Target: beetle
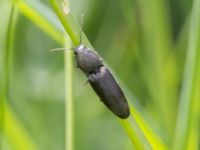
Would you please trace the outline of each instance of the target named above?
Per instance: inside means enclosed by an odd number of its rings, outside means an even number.
[[[102,58],[94,51],[88,47],[82,44],[82,27],[81,29],[80,38],[80,42],[78,46],[74,48],[69,48],[73,50],[74,50],[75,58],[76,56],[77,67],[81,69],[87,77],[89,83],[93,89],[100,98],[100,99],[107,107],[109,109],[116,115],[121,118],[124,119],[128,118],[130,114],[130,110],[125,96],[122,90],[113,76],[110,70],[106,66],[103,62]],[[66,50],[65,48],[61,48],[59,49],[52,49],[55,50]]]
[[[88,81],[93,89],[100,98],[100,99],[107,107],[107,108],[111,110],[114,114],[123,119],[125,119],[129,117],[130,113],[129,107],[125,96],[122,90],[116,81],[109,69],[104,65],[103,61],[96,52],[85,46],[80,43],[77,47],[74,48],[74,52],[76,57],[77,65],[77,67],[81,69],[84,72],[88,79]]]

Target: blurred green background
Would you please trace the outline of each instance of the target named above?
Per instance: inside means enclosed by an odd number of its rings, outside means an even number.
[[[125,92],[129,100],[129,103],[134,105],[142,116],[146,121],[150,128],[154,128],[169,149],[173,149],[174,142],[178,139],[176,132],[177,117],[181,116],[177,112],[181,110],[189,115],[193,114],[193,108],[189,109],[189,112],[180,109],[179,101],[181,93],[190,93],[190,88],[182,91],[185,84],[190,77],[184,78],[184,70],[186,65],[187,51],[191,50],[188,47],[193,0],[100,0],[71,0],[71,12],[75,19],[79,22],[81,14],[84,14],[84,21],[83,30],[86,35],[93,46],[113,71],[117,77]],[[39,150],[65,150],[65,78],[67,75],[64,68],[64,52],[52,53],[48,51],[54,48],[63,47],[62,43],[40,26],[40,20],[34,19],[34,12],[28,11],[28,6],[37,13],[41,17],[47,19],[61,37],[65,34],[65,31],[52,9],[48,0],[41,0],[37,1],[27,0],[0,0],[0,95],[1,103],[0,126],[1,130],[0,134],[2,150],[40,149]],[[83,73],[78,69],[74,62],[74,86],[73,90],[74,94],[74,146],[76,150],[129,150],[134,149],[131,141],[124,131],[114,115],[106,109],[89,85],[84,84],[87,80]],[[199,108],[194,108],[197,124],[197,128],[189,125],[197,134],[194,138],[195,149],[199,149]],[[199,83],[199,65],[195,73],[195,91],[200,90]],[[12,20],[12,28],[9,20],[12,8],[12,1],[15,8],[15,14]],[[189,137],[190,132],[186,132],[185,137]],[[200,104],[195,101],[191,105],[196,104]],[[198,34],[200,29],[198,25],[195,29],[199,29]],[[200,37],[195,40],[200,42]],[[196,99],[200,98],[198,93]],[[200,5],[197,10],[200,11]],[[200,56],[199,53],[194,56]],[[186,120],[186,124],[190,121]]]

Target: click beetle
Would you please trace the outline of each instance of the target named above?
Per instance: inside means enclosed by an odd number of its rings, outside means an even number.
[[[102,60],[97,53],[88,47],[82,44],[82,26],[81,28],[80,39],[80,43],[78,46],[74,48],[69,48],[73,50],[74,50],[75,58],[76,56],[77,67],[81,69],[87,77],[88,81],[93,89],[99,97],[101,101],[105,104],[107,108],[111,110],[114,114],[123,119],[124,119],[128,118],[130,114],[130,110],[125,96],[122,90],[113,76],[111,72],[105,65]],[[61,48],[59,49],[53,49],[56,50],[66,50],[65,48]]]

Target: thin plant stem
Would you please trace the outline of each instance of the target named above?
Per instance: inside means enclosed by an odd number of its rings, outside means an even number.
[[[136,149],[141,150],[152,150],[152,147],[149,142],[146,138],[145,136],[138,125],[134,117],[132,116],[128,117],[130,118],[124,120],[122,119],[119,120],[120,124],[121,123],[133,144]]]
[[[73,54],[74,54],[72,50],[66,50],[64,55],[65,73],[65,91],[66,89],[65,96],[65,117],[66,117],[65,119],[66,123],[65,121],[66,126],[65,137],[66,138],[65,147],[66,150],[74,150],[74,141],[73,143],[74,135],[74,118],[73,101],[73,64]],[[66,35],[65,46],[67,48],[72,47],[72,44],[68,35]],[[69,8],[70,8],[70,1],[68,0],[63,1],[63,2],[65,5],[66,9]],[[65,13],[67,13],[66,11]]]
[[[70,3],[66,2],[62,3],[64,1],[58,0],[50,0],[50,2],[53,8],[57,15],[64,27],[73,43],[73,44],[77,45],[80,44],[80,27],[74,18],[71,13],[70,8],[68,5]],[[87,46],[91,47],[92,49],[92,46],[83,32],[82,33],[82,43],[83,43]]]
[[[74,136],[74,127],[73,129],[74,123],[73,124],[74,120],[73,100],[73,65],[73,52],[72,50],[69,50],[65,51],[64,59],[65,63],[65,90],[66,88],[65,97],[65,109],[66,115],[65,113],[66,119],[65,117],[66,123],[66,143],[65,141],[66,146],[66,150],[73,150],[74,148],[74,144],[73,140]],[[70,45],[72,45],[67,43],[71,43],[69,38],[67,38],[66,43],[66,47]]]

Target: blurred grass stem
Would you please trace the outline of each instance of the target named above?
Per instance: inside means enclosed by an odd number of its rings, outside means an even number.
[[[199,84],[200,86],[200,58],[199,60],[200,52],[200,1],[198,0],[194,0],[193,3],[192,14],[191,12],[190,28],[189,43],[187,53],[186,63],[184,73],[183,82],[183,86],[181,91],[180,98],[178,114],[176,128],[174,143],[173,148],[175,150],[184,150],[189,149],[198,150],[199,148],[199,108],[200,104],[199,100],[200,96],[199,92],[200,90]]]
[[[2,121],[2,132],[6,140],[7,141],[12,144],[12,149],[29,150],[33,150],[37,149],[31,137],[30,136],[23,127],[16,116],[14,114],[8,104],[9,103],[8,101],[11,97],[10,90],[11,86],[10,85],[10,76],[12,69],[13,65],[13,55],[14,51],[13,47],[14,47],[13,41],[15,41],[15,32],[17,19],[18,15],[15,5],[11,5],[10,16],[8,23],[6,42],[6,46],[4,56],[4,71],[3,82],[4,80],[3,89],[3,97],[1,100],[3,99],[3,103],[2,108],[3,108]],[[1,149],[5,149],[4,145],[0,145],[4,148]]]
[[[66,119],[65,117],[66,123],[66,150],[73,150],[74,148],[73,140],[74,136],[74,130],[73,126],[74,126],[73,122],[74,120],[73,101],[73,51],[71,50],[66,50],[65,53],[64,57],[65,65],[65,87],[66,91],[65,98],[65,107],[66,115],[65,113]],[[67,36],[66,43],[66,47],[70,46],[72,44],[70,44],[71,42],[69,38]]]
[[[65,96],[65,120],[66,128],[65,139],[66,137],[65,148],[67,150],[74,150],[74,141],[73,143],[74,135],[74,130],[73,126],[74,126],[73,122],[74,120],[73,101],[73,51],[71,50],[66,50],[65,53],[64,57],[65,67],[65,91],[66,89]],[[67,16],[70,11],[70,1],[68,0],[64,0],[66,1],[62,1],[61,5],[61,11],[59,11],[59,9],[54,10],[59,14],[62,13],[62,9]],[[72,47],[72,45],[69,37],[66,34],[65,47],[68,48]]]

